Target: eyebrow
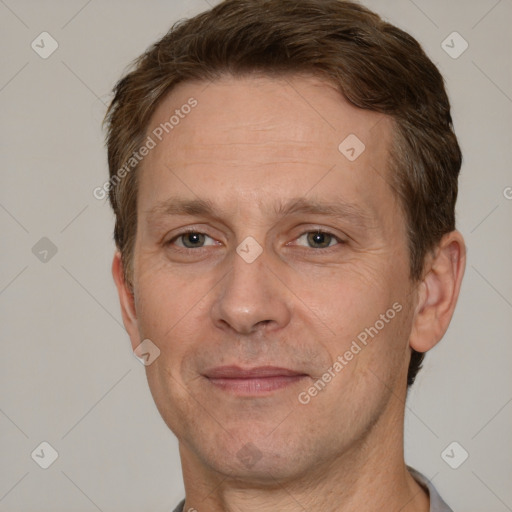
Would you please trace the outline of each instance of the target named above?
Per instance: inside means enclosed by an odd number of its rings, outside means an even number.
[[[297,214],[307,214],[334,217],[348,220],[358,227],[369,228],[375,219],[357,204],[340,201],[332,202],[325,202],[298,196],[285,202],[279,201],[272,206],[273,213],[277,218]],[[206,216],[220,220],[227,215],[226,210],[217,206],[210,199],[185,199],[178,197],[172,197],[160,202],[145,212],[148,216],[149,223],[161,217],[172,216]]]

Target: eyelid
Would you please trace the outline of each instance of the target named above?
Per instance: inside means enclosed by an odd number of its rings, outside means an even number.
[[[202,249],[205,247],[198,247],[193,249],[185,247],[184,245],[176,245],[175,242],[182,237],[190,233],[194,233],[201,234],[215,241],[217,241],[213,236],[209,235],[205,232],[204,228],[199,228],[196,226],[188,226],[177,232],[178,233],[173,234],[171,238],[166,239],[165,237],[161,244],[165,247],[169,246],[173,246],[180,250],[193,250],[197,251]],[[207,247],[217,244],[212,244]]]
[[[325,234],[330,236],[338,242],[337,244],[328,246],[320,249],[311,247],[301,246],[306,249],[310,249],[320,251],[326,251],[332,249],[338,245],[342,245],[348,242],[342,238],[334,233],[326,229],[320,228],[310,228],[302,231],[300,235],[294,238],[293,242],[310,233],[316,233]],[[292,245],[289,243],[285,245]]]
[[[338,243],[334,245],[330,245],[324,248],[319,249],[317,248],[302,246],[298,246],[307,249],[325,252],[339,245],[346,244],[348,240],[345,240],[339,236],[325,228],[311,227],[311,228],[302,230],[299,235],[294,238],[292,242],[294,242],[305,235],[312,233],[317,233],[326,234],[335,239]],[[189,233],[193,233],[205,235],[206,237],[218,242],[215,238],[194,226],[191,226],[184,229],[165,242],[164,245],[171,245],[181,237]],[[184,246],[177,245],[176,247],[186,250],[192,250],[197,251],[206,247],[188,248]],[[287,246],[292,245],[292,243],[288,241]],[[208,246],[218,245],[216,244],[212,244]]]

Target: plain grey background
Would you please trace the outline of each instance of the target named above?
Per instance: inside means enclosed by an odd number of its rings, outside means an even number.
[[[177,442],[160,417],[148,389],[143,366],[135,358],[121,320],[118,301],[111,274],[113,216],[106,202],[95,199],[92,191],[107,180],[106,154],[100,125],[114,84],[129,63],[168,30],[173,22],[206,9],[214,0],[121,1],[117,0],[30,1],[0,0],[0,37],[3,63],[0,70],[1,152],[0,224],[2,229],[0,291],[2,354],[0,362],[0,441],[1,445],[0,512],[170,511],[184,495]],[[512,388],[511,383],[512,275],[512,175],[510,168],[512,145],[511,0],[368,0],[363,3],[417,38],[446,78],[456,130],[464,154],[456,221],[468,244],[468,263],[457,309],[445,339],[430,353],[408,399],[406,413],[406,461],[429,477],[455,511],[503,512],[512,510],[511,459]],[[52,452],[40,444],[47,441],[59,455],[49,469],[39,467],[37,454]],[[47,59],[40,56],[54,44],[43,32],[48,32],[59,46]],[[457,469],[451,468],[462,460],[466,451],[469,456]]]

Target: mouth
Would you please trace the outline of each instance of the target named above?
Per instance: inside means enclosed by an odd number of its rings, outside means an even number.
[[[218,389],[240,396],[256,396],[267,395],[273,392],[291,386],[309,376],[305,373],[285,368],[272,366],[266,366],[244,369],[237,366],[223,366],[207,370],[203,375],[214,386]]]

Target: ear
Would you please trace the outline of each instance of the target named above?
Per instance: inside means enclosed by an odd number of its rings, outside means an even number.
[[[118,293],[120,302],[123,321],[125,327],[130,337],[133,351],[141,343],[135,307],[134,295],[125,281],[122,261],[120,252],[116,250],[112,265],[112,274]]]
[[[409,344],[412,348],[419,352],[426,352],[435,346],[441,339],[445,333],[451,320],[459,294],[460,288],[466,265],[466,249],[463,237],[459,231],[455,230],[444,235],[431,258],[426,262],[426,272],[419,287],[418,298]]]

